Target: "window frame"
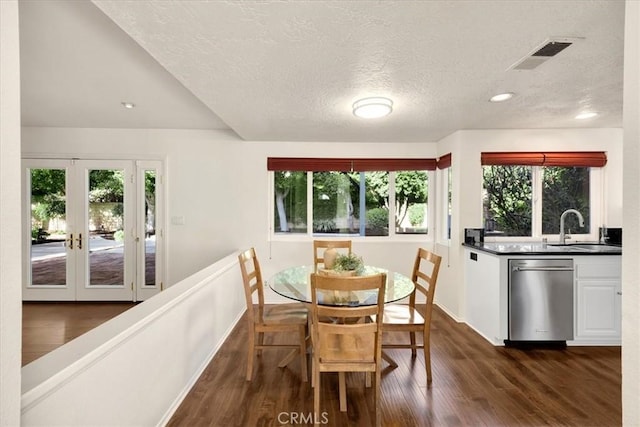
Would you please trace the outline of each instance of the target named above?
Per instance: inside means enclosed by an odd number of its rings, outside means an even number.
[[[444,168],[439,168],[436,175],[437,183],[437,198],[438,202],[437,211],[437,242],[444,245],[450,245],[451,241],[451,231],[453,220],[453,170],[451,165]],[[449,214],[451,217],[451,223],[449,223]]]

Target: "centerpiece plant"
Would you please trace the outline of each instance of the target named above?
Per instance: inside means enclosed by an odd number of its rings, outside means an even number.
[[[363,271],[364,265],[362,257],[359,256],[353,253],[347,254],[339,254],[336,258],[332,268],[334,271],[341,272],[354,272],[357,274]]]

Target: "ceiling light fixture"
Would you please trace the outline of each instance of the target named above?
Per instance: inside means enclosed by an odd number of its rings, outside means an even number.
[[[498,94],[490,98],[490,102],[502,102],[511,99],[514,95],[514,93],[508,92],[504,93]]]
[[[124,108],[129,109],[133,109],[135,106],[135,104],[130,102],[121,102]]]
[[[599,114],[596,112],[584,112],[575,116],[575,119],[582,120],[592,118],[597,116]]]
[[[381,97],[370,97],[368,98],[361,99],[353,103],[353,114],[358,117],[368,119],[382,117],[392,113],[393,101],[387,98]]]

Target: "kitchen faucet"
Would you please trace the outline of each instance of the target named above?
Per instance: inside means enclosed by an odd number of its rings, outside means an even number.
[[[560,221],[560,234],[559,241],[561,244],[565,244],[565,239],[564,222],[565,218],[568,213],[573,213],[577,215],[579,220],[579,223],[580,227],[584,227],[584,219],[581,213],[578,211],[574,209],[568,209],[561,214]]]

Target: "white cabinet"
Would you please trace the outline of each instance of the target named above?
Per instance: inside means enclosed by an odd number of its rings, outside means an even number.
[[[574,344],[582,344],[619,345],[621,341],[621,256],[590,256],[588,257],[575,257],[575,335]]]
[[[507,336],[506,323],[507,308],[505,276],[502,272],[507,270],[501,266],[502,262],[501,257],[489,254],[481,251],[465,248],[465,269],[466,295],[465,302],[466,306],[465,315],[465,322],[473,329],[494,345],[502,345]]]
[[[597,255],[569,256],[565,255],[561,258],[574,258],[574,340],[566,342],[569,345],[621,345],[621,255]],[[473,329],[494,345],[502,345],[508,337],[508,259],[559,258],[556,256],[522,256],[510,254],[494,254],[465,247],[465,322]]]

